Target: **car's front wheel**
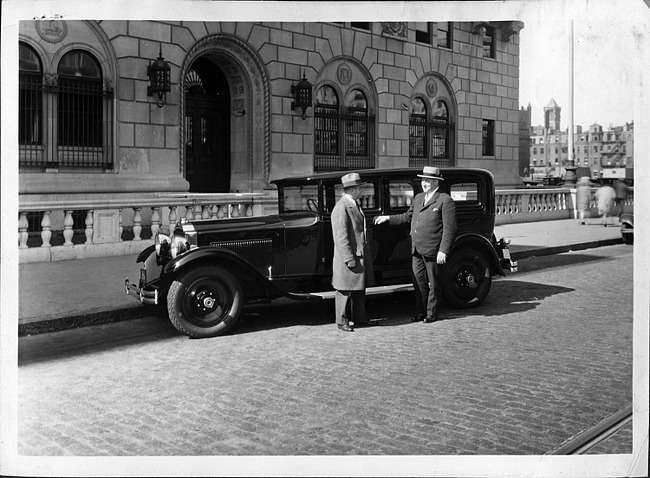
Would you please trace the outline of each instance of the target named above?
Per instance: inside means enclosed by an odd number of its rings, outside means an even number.
[[[235,324],[241,313],[243,305],[243,292],[239,282],[229,270],[219,266],[205,266],[190,270],[176,278],[172,283],[167,294],[167,304],[169,317],[174,327],[182,333],[195,338],[209,337],[223,334]]]
[[[464,248],[452,253],[445,267],[444,280],[444,297],[450,305],[457,308],[468,308],[475,307],[481,304],[487,296],[491,287],[492,277],[488,262],[484,254],[477,250],[469,248]]]

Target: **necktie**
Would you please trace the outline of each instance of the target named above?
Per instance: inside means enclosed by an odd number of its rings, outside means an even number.
[[[364,244],[366,241],[366,220],[365,215],[362,209],[358,200],[355,200],[355,203],[358,209],[361,214],[363,219],[364,239]]]

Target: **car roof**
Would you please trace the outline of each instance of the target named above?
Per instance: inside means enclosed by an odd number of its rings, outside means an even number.
[[[404,175],[411,175],[416,176],[422,173],[422,168],[417,168],[412,167],[408,168],[388,168],[366,169],[337,171],[290,177],[272,180],[271,183],[280,186],[306,181],[333,180],[340,180],[343,175],[351,173],[358,173],[364,178],[380,176],[388,174],[401,176]],[[442,176],[451,172],[468,173],[474,172],[475,173],[493,175],[489,170],[478,168],[462,168],[451,167],[447,168],[440,168]]]

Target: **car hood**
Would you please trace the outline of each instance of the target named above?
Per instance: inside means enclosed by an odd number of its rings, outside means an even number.
[[[318,222],[318,214],[306,211],[299,212],[286,213],[279,215],[223,219],[193,220],[183,224],[183,229],[187,232],[194,231],[198,233],[211,232],[241,232],[249,230],[269,230],[287,228],[293,228],[308,227]]]

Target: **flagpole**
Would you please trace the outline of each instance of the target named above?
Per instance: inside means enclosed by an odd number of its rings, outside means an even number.
[[[571,18],[569,28],[570,34],[569,39],[570,43],[569,52],[569,86],[568,91],[569,95],[568,136],[567,148],[568,156],[568,165],[565,169],[565,173],[564,182],[566,186],[575,186],[577,178],[574,156],[574,41],[573,20]]]

